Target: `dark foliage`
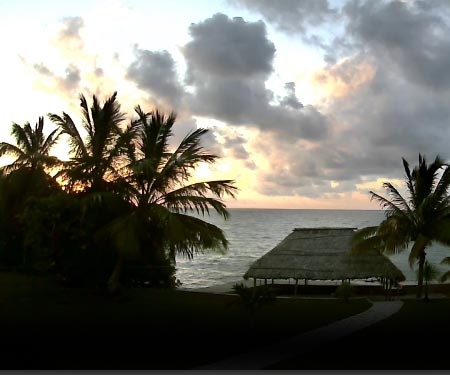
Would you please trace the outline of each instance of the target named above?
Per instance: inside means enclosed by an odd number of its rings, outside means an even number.
[[[205,249],[226,251],[227,242],[221,229],[186,213],[193,212],[204,215],[213,209],[226,219],[229,215],[221,198],[226,195],[232,196],[236,189],[230,180],[189,183],[192,173],[199,163],[213,163],[218,157],[204,150],[200,143],[201,138],[208,130],[199,129],[187,135],[177,147],[173,148],[170,142],[176,117],[174,113],[167,116],[157,111],[146,113],[136,106],[137,119],[124,126],[125,117],[115,93],[102,104],[94,95],[91,107],[84,96],[80,94],[81,126],[86,134],[84,139],[69,114],[49,114],[49,118],[58,127],[45,138],[43,117],[33,129],[28,122],[23,126],[13,124],[12,132],[17,145],[0,142],[0,155],[7,154],[17,157],[16,161],[0,170],[0,267],[27,272],[56,272],[68,286],[108,287],[114,293],[120,285],[148,287],[153,286],[175,287],[181,283],[175,278],[175,254],[181,254],[190,258]],[[70,161],[62,162],[49,154],[61,133],[68,137],[72,155]]]

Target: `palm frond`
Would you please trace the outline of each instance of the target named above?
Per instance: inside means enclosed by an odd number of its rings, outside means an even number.
[[[404,211],[408,212],[408,214],[412,216],[413,214],[408,204],[401,194],[398,191],[391,183],[387,182],[385,182],[384,184],[383,182],[383,187],[387,190],[390,197],[391,197],[391,201],[390,202],[401,210]]]
[[[448,197],[447,193],[450,186],[450,166],[446,165],[443,173],[438,183],[437,184],[433,194],[436,198],[437,200],[441,200],[446,198],[447,197]]]
[[[207,249],[222,253],[226,251],[228,243],[222,230],[216,226],[194,217],[178,213],[171,213],[168,217],[167,223],[164,228],[165,236],[169,250],[173,254],[178,254],[186,257],[191,260],[195,254],[200,253]]]
[[[75,155],[73,157],[87,156],[88,153],[85,144],[72,119],[67,113],[63,112],[63,118],[58,115],[49,113],[48,115],[49,119],[57,125],[61,130],[61,134],[67,134],[69,137],[70,152]]]
[[[55,129],[49,134],[45,140],[42,145],[42,153],[47,154],[48,154],[53,146],[57,143],[58,139],[61,134],[61,132],[59,129]]]
[[[418,208],[426,197],[428,197],[432,193],[435,186],[438,172],[444,165],[443,161],[438,154],[432,164],[428,165],[425,156],[419,154],[419,165],[416,166],[412,172],[412,177],[414,185],[414,196],[416,208]]]
[[[87,132],[90,138],[94,138],[95,132],[93,122],[91,118],[91,114],[89,110],[89,106],[85,97],[82,93],[79,96],[80,102],[80,106],[82,109],[82,123],[83,127]],[[96,111],[98,107],[98,103],[97,99],[94,94],[93,98],[93,102],[92,111]]]
[[[408,259],[410,267],[412,268],[414,264],[419,258],[419,256],[423,253],[430,242],[430,239],[427,238],[421,234],[420,234],[414,243],[414,244],[410,252]]]
[[[23,151],[18,147],[9,143],[3,142],[1,142],[0,145],[0,156],[6,155],[10,155],[18,157],[24,156],[24,151]]]
[[[26,122],[23,127],[18,124],[14,123],[12,125],[11,135],[15,138],[16,143],[18,147],[24,151],[26,153],[30,153],[32,149],[32,146],[30,140],[30,136],[32,132],[29,122]]]
[[[374,200],[378,202],[381,207],[387,211],[388,215],[388,216],[392,215],[396,214],[395,215],[407,217],[407,212],[406,212],[400,208],[393,202],[378,194],[372,191],[370,191],[371,197],[371,201]]]
[[[157,190],[162,191],[166,190],[170,188],[169,182],[180,183],[183,181],[187,181],[192,176],[191,174],[197,165],[202,162],[211,163],[215,161],[218,157],[215,155],[204,151],[202,146],[200,144],[200,137],[208,131],[207,129],[197,129],[197,130],[187,135],[180,144],[176,151],[170,156],[160,172],[154,185]]]
[[[209,207],[213,208],[217,213],[226,219],[228,218],[228,212],[224,203],[207,195],[212,193],[212,194],[220,199],[225,195],[233,197],[237,189],[233,184],[235,182],[231,180],[224,180],[220,181],[210,181],[191,184],[165,194],[161,198],[161,203],[165,206],[177,212],[186,212],[190,210],[202,215],[209,214]]]

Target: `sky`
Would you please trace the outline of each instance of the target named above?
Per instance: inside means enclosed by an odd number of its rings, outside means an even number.
[[[103,101],[116,91],[123,110],[132,118],[134,107],[139,105],[146,111],[158,110],[177,113],[174,142],[181,140],[186,133],[201,126],[210,129],[202,145],[221,157],[215,165],[201,165],[196,172],[196,179],[234,179],[239,190],[237,198],[226,200],[228,207],[327,209],[378,209],[376,203],[370,201],[370,189],[383,194],[382,183],[387,180],[402,188],[404,177],[402,156],[415,166],[420,152],[431,162],[438,154],[446,161],[450,158],[450,3],[446,0],[375,1],[341,0],[182,0],[50,1],[0,0],[0,80],[2,87],[0,94],[0,140],[13,143],[10,133],[12,123],[37,122],[39,116],[66,111],[74,119],[80,119],[79,93],[91,99],[94,94]],[[63,159],[69,158],[63,138],[53,152]],[[46,118],[47,132],[55,126]],[[0,163],[11,161],[3,156]]]

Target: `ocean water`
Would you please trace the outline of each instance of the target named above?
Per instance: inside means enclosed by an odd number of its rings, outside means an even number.
[[[230,217],[227,222],[214,213],[204,218],[204,220],[218,226],[224,231],[229,243],[229,248],[226,254],[220,254],[209,252],[197,255],[192,261],[182,257],[177,257],[177,278],[181,281],[184,288],[199,288],[240,281],[252,263],[274,247],[295,228],[302,227],[349,227],[360,228],[379,224],[384,217],[384,212],[375,210],[334,210],[270,209],[229,209]],[[389,256],[392,261],[404,274],[407,281],[416,281],[415,271],[410,268],[408,261],[408,250],[401,253]],[[450,248],[434,244],[427,252],[427,260],[435,265],[442,271],[447,271],[450,267],[439,265],[443,257],[450,256]]]

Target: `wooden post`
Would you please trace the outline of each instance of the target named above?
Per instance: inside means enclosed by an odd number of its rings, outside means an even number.
[[[298,283],[298,279],[295,279],[296,281],[294,292],[295,297],[297,295]]]
[[[254,278],[253,293],[252,292],[253,296],[253,298],[256,294],[256,278]]]

